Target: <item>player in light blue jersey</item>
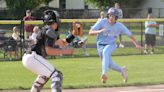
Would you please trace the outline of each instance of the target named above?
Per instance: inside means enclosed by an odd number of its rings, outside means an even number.
[[[110,69],[115,70],[121,73],[124,79],[124,82],[127,82],[128,78],[127,71],[127,66],[121,67],[115,63],[113,61],[111,56],[114,51],[115,51],[117,47],[116,45],[116,41],[117,37],[121,34],[126,34],[131,39],[133,43],[136,47],[138,49],[142,50],[142,47],[138,44],[136,40],[132,34],[127,28],[127,27],[122,24],[123,23],[117,22],[118,16],[118,12],[116,8],[111,8],[108,10],[107,17],[108,18],[102,19],[102,20],[98,22],[93,26],[92,27],[89,32],[89,35],[97,35],[97,49],[100,57],[102,61],[102,72],[101,81],[105,84],[108,78],[107,75],[107,71]]]

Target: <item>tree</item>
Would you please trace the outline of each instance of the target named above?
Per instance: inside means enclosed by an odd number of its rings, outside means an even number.
[[[98,8],[101,9],[112,7],[114,6],[114,2],[115,4],[116,2],[121,4],[123,6],[127,8],[131,7],[129,8],[135,8],[141,4],[145,1],[147,0],[85,0],[87,4],[89,4],[93,5]]]
[[[6,2],[7,7],[9,10],[11,17],[12,18],[16,19],[20,19],[23,18],[24,14],[25,16],[25,11],[28,9],[32,10],[36,8],[42,4],[45,3],[43,4],[49,5],[47,4],[53,0],[5,0]]]

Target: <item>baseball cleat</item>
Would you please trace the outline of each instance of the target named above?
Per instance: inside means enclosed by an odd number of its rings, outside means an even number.
[[[101,81],[102,83],[106,83],[108,79],[107,74],[106,76],[105,74],[101,76]]]
[[[124,66],[123,69],[123,70],[121,74],[123,76],[124,80],[123,80],[126,84],[128,80],[127,67],[128,66]]]
[[[148,54],[149,53],[145,50],[144,49],[144,54]]]
[[[119,46],[119,48],[124,48],[125,46],[124,45],[120,43]]]

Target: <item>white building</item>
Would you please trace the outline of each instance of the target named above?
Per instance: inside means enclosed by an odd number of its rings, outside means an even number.
[[[51,7],[58,8],[73,9],[84,9],[85,7],[85,0],[53,0],[53,1],[49,3],[50,8]],[[150,7],[155,8],[164,8],[164,0],[147,0],[145,3],[140,6],[140,8],[146,8]],[[6,8],[6,4],[5,0],[0,0],[0,8]]]
[[[56,8],[70,9],[84,9],[85,5],[84,0],[54,0],[48,4],[50,5],[48,6]],[[1,8],[6,8],[7,7],[6,4],[5,0],[0,0],[0,8],[3,9]]]
[[[2,9],[6,8],[6,4],[5,0],[0,0],[0,9]]]
[[[50,5],[48,6],[56,8],[69,9],[84,9],[85,4],[84,1],[84,0],[54,0],[48,4]]]
[[[164,0],[148,0],[140,6],[137,8],[143,9],[137,13],[139,14],[143,14],[144,16],[141,17],[146,17],[147,13],[147,10],[150,6],[153,10],[153,14],[158,17],[164,17]],[[63,9],[85,9],[85,0],[53,0],[53,1],[49,3],[49,7],[51,7]],[[6,8],[6,5],[5,0],[0,0],[0,9],[2,9]],[[88,7],[89,9],[93,9],[96,7],[89,5]],[[136,15],[137,17],[137,14]]]

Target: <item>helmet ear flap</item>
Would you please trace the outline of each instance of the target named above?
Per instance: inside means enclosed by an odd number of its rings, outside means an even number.
[[[109,18],[109,14],[108,13],[106,17],[107,17],[108,20]]]
[[[119,19],[118,18],[118,16],[115,16],[115,20]]]

